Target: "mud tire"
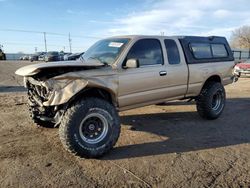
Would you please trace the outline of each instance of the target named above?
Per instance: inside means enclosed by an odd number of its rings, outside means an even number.
[[[62,119],[61,124],[59,128],[59,133],[60,139],[64,147],[70,152],[77,156],[88,158],[97,158],[103,156],[107,152],[113,148],[117,141],[120,133],[120,122],[118,113],[113,105],[109,102],[105,100],[98,98],[94,98],[90,97],[76,102],[67,110]],[[105,129],[105,135],[102,133]],[[92,125],[93,130],[90,129]],[[99,128],[103,126],[103,129]],[[90,138],[91,136],[96,138]],[[97,130],[97,126],[99,130]]]
[[[197,110],[199,114],[202,118],[211,120],[216,119],[221,115],[223,111],[225,106],[226,96],[225,90],[222,84],[218,82],[208,82],[203,88],[201,92],[196,101],[196,104]]]

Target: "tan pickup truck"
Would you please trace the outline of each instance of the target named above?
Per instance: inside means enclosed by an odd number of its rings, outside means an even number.
[[[233,82],[232,70],[234,66],[234,59],[229,45],[224,37],[201,37],[179,36],[172,37],[162,36],[121,36],[100,40],[91,47],[76,61],[46,63],[30,65],[17,70],[16,74],[24,76],[24,83],[28,91],[30,110],[34,122],[41,126],[55,126],[60,125],[59,130],[60,139],[66,149],[76,155],[84,157],[99,157],[109,150],[115,145],[120,133],[120,123],[118,111],[126,110],[148,105],[156,104],[171,100],[194,99],[197,105],[197,111],[202,118],[209,119],[215,119],[219,117],[224,109],[226,96],[224,86]]]

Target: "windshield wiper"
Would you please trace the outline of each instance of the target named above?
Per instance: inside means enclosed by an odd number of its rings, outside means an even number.
[[[101,63],[105,65],[106,66],[110,65],[106,62],[103,62],[96,57],[90,57],[87,59],[92,59],[96,60]]]

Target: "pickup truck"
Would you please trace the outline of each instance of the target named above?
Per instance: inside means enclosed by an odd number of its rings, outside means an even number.
[[[197,111],[202,118],[210,120],[218,118],[223,112],[226,96],[224,86],[233,82],[233,76],[234,58],[227,41],[224,37],[212,36],[208,37],[184,36],[150,36],[134,35],[107,38],[99,41],[90,47],[77,61],[43,63],[26,66],[17,70],[15,73],[24,77],[24,84],[27,89],[31,116],[36,124],[43,126],[59,126],[59,135],[63,146],[72,153],[78,156],[89,158],[101,157],[114,146],[118,139],[120,132],[120,122],[118,112],[139,107],[161,103],[172,100],[192,99],[196,101]]]

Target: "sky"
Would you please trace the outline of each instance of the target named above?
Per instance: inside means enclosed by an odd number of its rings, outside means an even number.
[[[204,36],[213,35],[225,36],[229,40],[233,30],[244,25],[250,25],[250,0],[157,0],[59,0],[0,0],[0,44],[6,53],[15,53],[19,52],[30,53],[37,51],[45,51],[44,38],[45,31],[48,51],[69,51],[69,32],[72,37],[72,52],[81,52],[85,50],[96,41],[109,36],[133,34],[154,35],[200,35]]]

